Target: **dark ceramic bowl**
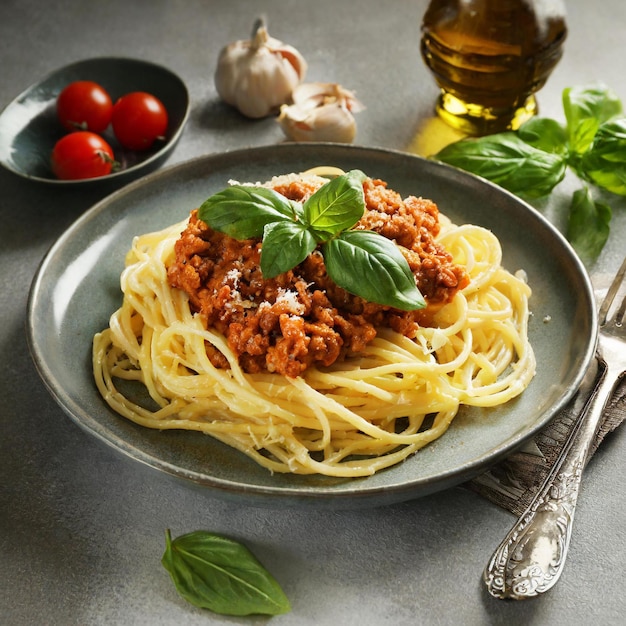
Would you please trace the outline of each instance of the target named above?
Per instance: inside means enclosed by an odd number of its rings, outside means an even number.
[[[91,185],[108,181],[123,183],[155,169],[170,155],[181,134],[189,114],[189,98],[186,86],[178,76],[164,67],[142,60],[109,57],[83,60],[57,70],[27,89],[5,108],[0,117],[0,164],[16,174],[31,180],[58,185]],[[107,90],[114,102],[124,94],[134,91],[145,91],[159,98],[167,109],[169,122],[165,140],[156,142],[148,151],[130,151],[122,148],[109,128],[103,135],[113,149],[120,168],[108,176],[81,180],[67,181],[57,179],[51,170],[50,157],[55,144],[66,133],[56,117],[56,99],[61,90],[70,83],[77,80],[93,80]]]

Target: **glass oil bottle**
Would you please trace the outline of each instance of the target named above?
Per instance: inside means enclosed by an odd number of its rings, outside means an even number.
[[[451,126],[469,135],[484,135],[508,129],[514,130],[538,111],[535,94],[544,84],[561,57],[567,33],[563,0],[432,0],[424,15],[422,26],[421,55],[441,90],[436,109],[439,116]]]

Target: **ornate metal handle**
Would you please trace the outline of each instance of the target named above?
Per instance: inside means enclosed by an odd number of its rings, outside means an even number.
[[[589,451],[606,405],[620,376],[604,367],[594,393],[590,397],[576,425],[554,466],[537,495],[494,553],[483,573],[483,579],[491,596],[503,599],[524,599],[537,596],[549,590],[557,581],[563,570],[570,540],[575,510],[582,474]]]

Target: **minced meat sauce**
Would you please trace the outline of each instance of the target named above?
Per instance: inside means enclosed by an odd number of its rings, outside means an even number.
[[[189,294],[191,309],[201,314],[207,326],[214,328],[224,335],[244,371],[251,373],[267,370],[291,377],[299,376],[310,364],[329,365],[348,354],[361,352],[376,335],[376,328],[386,326],[410,338],[414,338],[420,324],[427,325],[429,316],[469,282],[465,269],[453,263],[451,257],[434,239],[439,231],[438,208],[432,201],[411,196],[404,199],[380,180],[366,179],[363,184],[367,209],[355,228],[376,231],[399,244],[427,304],[425,309],[407,312],[367,302],[337,286],[327,275],[321,253],[315,252],[296,268],[269,280],[263,280],[260,269],[261,241],[252,239],[239,241],[211,229],[192,212],[188,225],[175,245],[175,261],[168,269],[169,283]],[[314,181],[289,178],[282,183],[278,177],[272,187],[289,199],[303,201],[320,185]],[[228,368],[228,360],[217,350],[207,343],[207,354],[215,367]]]

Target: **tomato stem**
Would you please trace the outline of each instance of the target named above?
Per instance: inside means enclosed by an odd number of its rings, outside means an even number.
[[[121,166],[120,162],[111,157],[107,152],[98,149],[97,153],[100,158],[106,163],[110,163],[113,171],[119,170]]]

